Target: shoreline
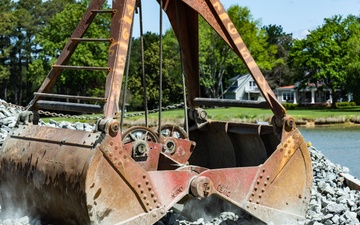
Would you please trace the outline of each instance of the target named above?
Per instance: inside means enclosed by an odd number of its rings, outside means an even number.
[[[313,127],[334,127],[338,126],[345,127],[360,127],[360,122],[358,121],[353,122],[351,121],[338,121],[330,120],[324,121],[320,118],[318,119],[314,119],[304,120],[306,119],[296,120],[295,118],[296,125],[300,127],[312,128]],[[249,123],[253,124],[260,123],[269,123],[270,125],[270,121],[256,118],[254,119],[248,120],[250,119],[243,119],[236,118],[228,120],[227,119],[228,122]],[[139,126],[145,126],[145,119],[135,119],[137,120],[124,118],[124,127]],[[162,124],[168,124],[166,123],[175,124],[181,126],[183,126],[183,119],[179,118],[165,118],[162,120]],[[158,123],[156,119],[149,119],[147,124],[151,127],[156,127]],[[224,121],[226,120],[209,119],[207,120],[212,121]]]
[[[302,122],[296,121],[296,124],[301,127],[327,127],[329,126],[334,127],[338,126],[349,127],[360,127],[360,123],[354,122],[347,122],[349,121],[343,122],[323,122],[319,123],[315,121],[304,121],[306,122],[300,121]]]

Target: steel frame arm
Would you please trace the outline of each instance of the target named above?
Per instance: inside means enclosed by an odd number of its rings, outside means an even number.
[[[66,65],[70,59],[76,48],[79,43],[71,40],[74,39],[83,37],[97,13],[93,13],[93,10],[99,10],[104,3],[104,0],[92,0],[88,8],[72,34],[71,37],[63,49],[55,64],[56,65]],[[62,68],[52,67],[46,78],[42,84],[38,91],[40,93],[44,93],[49,92],[56,82],[60,76],[63,70]],[[35,95],[32,101],[28,104],[28,109],[32,109],[37,101],[41,96]]]
[[[164,9],[167,13],[171,23],[183,48],[184,59],[186,77],[189,78],[187,82],[187,86],[189,94],[190,107],[194,105],[193,101],[194,97],[199,97],[199,88],[194,86],[198,85],[199,75],[199,60],[191,60],[186,56],[198,57],[198,32],[193,32],[193,30],[198,28],[198,21],[195,14],[198,13],[205,19],[243,61],[257,84],[261,92],[268,103],[277,119],[281,120],[286,113],[285,108],[277,101],[274,93],[266,81],[263,75],[235,27],[219,0],[178,0],[174,1],[164,0]],[[178,2],[178,13],[184,17],[189,15],[189,19],[180,18],[182,29],[178,29],[176,25],[178,24],[177,19],[174,15],[174,7],[176,7],[176,2]],[[191,39],[191,43],[186,43],[190,40],[183,40],[190,35]],[[198,64],[196,65],[187,65],[187,63]],[[192,46],[192,48],[187,48],[183,46]],[[180,30],[180,34],[175,31]],[[184,6],[185,3],[188,7]],[[192,10],[188,9],[189,6]]]
[[[180,46],[182,55],[184,72],[186,80],[186,85],[188,92],[187,98],[190,108],[194,108],[196,104],[192,100],[200,96],[199,66],[199,51],[198,38],[199,34],[198,27],[198,12],[180,0],[173,0],[171,1],[164,1],[163,7],[168,16],[169,20],[176,35]]]
[[[126,62],[126,58],[128,53],[129,41],[132,35],[131,32],[131,28],[136,5],[136,0],[113,0],[112,5],[113,10],[116,10],[116,12],[113,16],[110,29],[110,35],[114,40],[111,44],[109,50],[108,65],[111,69],[107,77],[106,82],[105,96],[108,100],[104,108],[104,114],[105,118],[116,118],[120,116],[119,111],[119,103],[122,80],[124,74]]]
[[[133,22],[133,17],[136,5],[136,0],[112,0],[112,10],[100,10],[102,5],[104,4],[104,0],[93,0],[81,20],[78,24],[71,37],[62,51],[55,64],[52,68],[38,91],[40,93],[49,92],[60,76],[64,68],[62,66],[68,63],[78,44],[78,41],[73,40],[81,40],[98,12],[102,11],[112,13],[112,16],[110,28],[110,38],[111,42],[108,55],[108,66],[109,70],[106,79],[105,94],[105,98],[107,101],[104,107],[104,114],[105,118],[117,118],[119,115],[119,103],[122,80],[125,68],[125,64],[128,51],[129,43],[131,36],[131,26]],[[35,96],[28,106],[28,109],[34,109],[36,102],[41,98],[40,94]]]
[[[195,98],[200,97],[199,66],[199,50],[198,13],[202,16],[226,42],[243,61],[257,84],[264,97],[270,106],[278,121],[281,121],[286,112],[285,108],[277,101],[275,96],[265,79],[239,34],[219,0],[163,0],[163,7],[167,14],[180,44],[187,89],[188,95],[188,101],[191,108],[196,107]],[[111,42],[108,57],[108,65],[109,71],[106,79],[105,98],[107,102],[104,107],[104,114],[105,118],[117,118],[119,115],[119,103],[121,86],[129,44],[131,36],[131,28],[136,4],[136,0],[112,0],[112,18],[110,30]],[[90,25],[96,14],[103,4],[105,0],[93,0],[60,55],[38,92],[49,92],[59,77],[63,69],[60,65],[66,65],[77,46],[78,42],[73,40],[81,39]],[[36,95],[27,108],[32,109],[37,101],[40,97]]]

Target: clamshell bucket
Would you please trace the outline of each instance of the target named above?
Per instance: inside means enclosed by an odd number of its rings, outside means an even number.
[[[187,131],[177,125],[165,124],[156,131],[145,126],[131,127],[123,131],[119,118],[119,96],[125,64],[133,15],[136,7],[136,0],[113,0],[112,10],[101,10],[103,0],[93,0],[80,23],[41,87],[28,107],[28,111],[22,112],[15,127],[5,141],[0,151],[0,203],[3,213],[20,212],[53,224],[153,224],[163,218],[178,202],[186,204],[187,200],[193,198],[203,199],[216,198],[249,213],[265,223],[283,224],[289,219],[303,220],[310,198],[312,179],[311,159],[305,141],[296,127],[294,119],[288,115],[271,90],[222,6],[218,0],[191,0],[164,1],[159,3],[167,13],[182,48],[186,81],[189,122]],[[64,69],[90,69],[82,67],[65,66],[95,15],[101,12],[110,12],[112,16],[108,71],[105,94],[104,118],[98,120],[94,132],[48,127],[38,125],[38,110],[42,108],[76,111],[85,109],[96,110],[96,106],[44,101],[46,97],[65,97],[48,93]],[[210,99],[201,98],[199,94],[199,71],[197,47],[198,39],[197,29],[198,14],[203,17],[244,61],[267,102],[265,106],[272,109],[274,113],[272,125],[253,124],[207,120],[205,111],[199,106],[213,105],[220,106],[263,106],[265,105],[246,101]]]

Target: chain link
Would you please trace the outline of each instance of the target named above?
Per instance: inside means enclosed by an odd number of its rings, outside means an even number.
[[[22,111],[25,111],[26,109],[27,108],[19,105],[17,105],[10,103],[8,103],[4,101],[0,100],[0,105],[4,105],[4,106],[13,108],[18,109]]]
[[[102,117],[96,116],[81,116],[66,114],[51,112],[50,111],[38,110],[38,113],[41,115],[49,116],[53,117],[68,118],[80,120],[97,120],[101,118]],[[0,101],[0,105],[5,105],[6,107],[10,107],[18,109],[22,111],[26,111],[26,107],[5,102],[6,101]],[[162,107],[162,111],[166,111],[179,108],[184,107],[184,103],[182,102],[180,103],[171,105],[164,107]],[[134,113],[126,113],[123,118],[127,118],[132,117],[145,115],[145,112],[138,112]],[[148,111],[149,114],[156,113],[160,110],[158,109],[154,109]]]
[[[184,107],[184,103],[182,102],[180,103],[171,105],[164,107],[162,107],[162,111],[167,111],[172,109],[176,109],[179,108]],[[138,112],[130,114],[125,114],[124,117],[125,118],[139,116],[145,115],[145,112]],[[154,110],[149,110],[148,113],[150,114],[159,112],[159,109],[152,109]]]
[[[96,116],[88,116],[90,115],[83,116],[83,115],[81,116],[66,114],[52,112],[40,110],[38,110],[38,112],[40,115],[44,115],[54,117],[67,118],[81,120],[97,120],[101,118],[102,117]]]

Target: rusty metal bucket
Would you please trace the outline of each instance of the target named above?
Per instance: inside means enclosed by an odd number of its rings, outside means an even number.
[[[303,219],[309,201],[312,178],[311,160],[304,140],[296,128],[280,143],[273,133],[271,126],[220,122],[210,122],[201,128],[190,132],[190,140],[178,138],[173,138],[174,148],[173,152],[167,152],[161,140],[146,138],[149,134],[156,135],[156,133],[140,127],[131,128],[132,135],[135,139],[122,143],[117,121],[105,121],[98,132],[89,132],[46,127],[31,124],[19,125],[5,142],[0,156],[1,168],[1,203],[5,212],[20,206],[25,211],[31,215],[56,224],[151,224],[161,219],[172,206],[188,194],[202,199],[214,195],[250,213],[264,222],[282,223],[289,219]],[[188,164],[180,163],[174,159],[182,154],[188,156]],[[139,152],[141,143],[147,148]],[[139,131],[140,135],[134,136]]]

